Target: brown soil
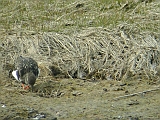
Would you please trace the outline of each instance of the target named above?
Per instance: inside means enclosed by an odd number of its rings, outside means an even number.
[[[100,81],[94,80],[63,79],[55,79],[52,77],[42,77],[38,78],[34,88],[34,92],[22,90],[20,83],[16,82],[14,79],[2,74],[0,77],[1,81],[0,82],[0,118],[3,120],[11,120],[34,119],[38,118],[41,114],[41,119],[52,120],[70,120],[74,119],[79,120],[79,119],[100,120],[114,119],[129,120],[148,119],[146,120],[155,119],[160,119],[160,89],[159,85],[160,81],[148,80],[139,80],[111,81],[104,80]]]

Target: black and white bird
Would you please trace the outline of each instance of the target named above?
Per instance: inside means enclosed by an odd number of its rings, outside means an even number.
[[[12,74],[15,78],[18,81],[22,83],[23,89],[29,89],[30,86],[32,91],[33,91],[33,86],[35,83],[39,73],[38,65],[36,61],[32,59],[33,58],[19,56],[15,61],[15,66],[16,70],[13,71]],[[26,84],[27,86],[24,85]]]

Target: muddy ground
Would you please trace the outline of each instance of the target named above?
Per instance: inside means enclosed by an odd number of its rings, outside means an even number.
[[[1,120],[18,120],[29,119],[62,120],[74,120],[72,119],[81,120],[105,120],[109,119],[132,120],[137,120],[146,119],[144,120],[160,119],[160,81],[135,79],[135,80],[114,81],[114,80],[109,81],[105,80],[98,80],[92,79],[88,80],[68,79],[56,79],[52,77],[39,77],[36,82],[33,92],[24,90],[22,89],[21,85],[12,78],[10,78],[5,74],[1,74],[0,79],[0,116]]]

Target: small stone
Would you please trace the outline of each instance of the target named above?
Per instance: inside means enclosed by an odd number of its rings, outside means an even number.
[[[73,96],[77,96],[83,94],[82,92],[74,91],[72,93]]]
[[[127,104],[131,106],[132,105],[138,105],[139,103],[137,100],[135,101],[131,101]]]
[[[108,91],[107,88],[103,88],[103,91],[107,92]]]
[[[127,90],[126,89],[125,94],[128,94],[130,92]]]
[[[41,118],[46,118],[45,114],[36,114],[36,116],[32,119],[38,119],[39,120]]]
[[[3,108],[7,107],[5,106],[7,105],[2,105]]]
[[[76,8],[79,8],[84,7],[84,3],[78,3],[76,6]]]
[[[125,83],[121,83],[120,86],[125,86],[127,84]]]

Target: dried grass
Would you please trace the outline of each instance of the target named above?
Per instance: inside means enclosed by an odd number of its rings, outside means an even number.
[[[1,21],[0,39],[1,44],[0,48],[1,54],[0,53],[1,66],[8,70],[12,68],[15,58],[20,55],[32,57],[38,62],[41,69],[41,76],[52,75],[56,77],[65,77],[86,79],[87,78],[112,80],[113,79],[119,80],[124,79],[146,78],[148,79],[157,78],[160,74],[156,72],[160,70],[159,64],[160,56],[160,46],[159,29],[160,24],[159,20],[160,16],[159,8],[160,2],[156,1],[157,2],[148,1],[134,0],[130,2],[126,1],[125,2],[119,1],[120,2],[113,1],[110,3],[105,3],[108,1],[88,1],[84,2],[80,1],[64,1],[66,2],[58,1],[47,2],[41,1],[23,1],[19,2],[13,1],[7,1],[10,2],[6,4],[2,3],[3,8],[0,13]],[[47,31],[45,32],[34,32],[36,31]],[[47,32],[49,31],[59,31],[57,32]]]
[[[148,34],[147,32],[141,33],[136,29],[130,30],[134,27],[126,24],[118,27],[118,28],[111,30],[104,28],[94,28],[94,27],[83,30],[82,31],[71,36],[69,36],[52,32],[37,33],[24,31],[16,32],[11,35],[5,36],[5,40],[3,41],[2,56],[5,64],[8,62],[13,63],[15,58],[20,55],[24,56],[28,56],[32,57],[38,61],[38,63],[47,69],[49,73],[55,76],[59,76],[63,75],[63,77],[78,78],[84,79],[88,78],[103,79],[111,80],[114,79],[119,80],[124,79],[128,79],[136,76],[138,78],[146,78],[150,79],[156,75],[156,68],[159,64],[160,52],[160,43],[159,39],[156,34]]]

